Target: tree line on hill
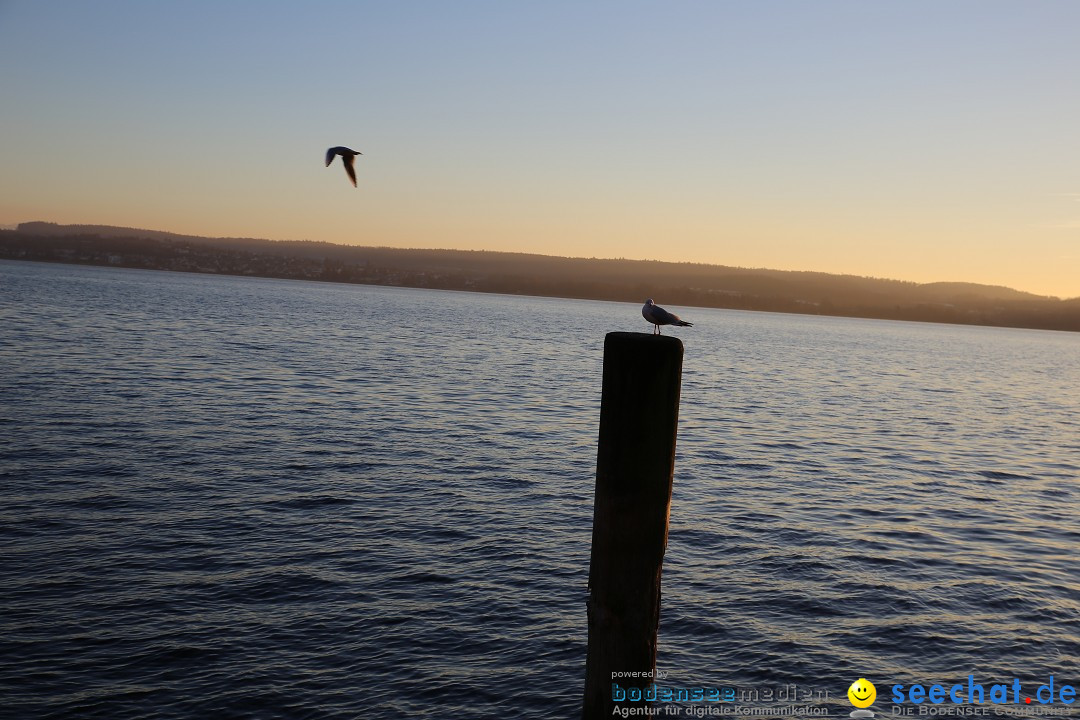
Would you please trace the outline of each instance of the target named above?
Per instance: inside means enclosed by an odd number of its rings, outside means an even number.
[[[890,319],[1080,331],[1080,298],[1061,300],[1000,287],[966,283],[918,283],[826,273],[737,268],[693,263],[555,257],[511,252],[404,249],[352,246],[306,241],[275,241],[246,238],[205,238],[139,229],[32,222],[20,224],[15,230],[0,230],[0,258],[193,272],[636,302],[652,297],[665,306],[693,306]]]

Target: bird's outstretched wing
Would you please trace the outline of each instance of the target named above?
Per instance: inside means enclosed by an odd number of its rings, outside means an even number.
[[[343,163],[348,176],[355,188],[357,183],[354,165],[355,155],[343,155],[342,158]]]
[[[330,165],[336,153],[336,148],[329,148],[326,153],[326,157],[325,159],[327,168]]]

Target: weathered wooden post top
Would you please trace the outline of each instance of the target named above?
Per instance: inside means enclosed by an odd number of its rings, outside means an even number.
[[[585,719],[610,718],[615,707],[645,704],[644,698],[619,695],[628,688],[645,688],[654,682],[662,564],[667,541],[681,381],[683,345],[677,337],[615,331],[605,337],[602,398],[599,432],[588,606],[588,648],[583,713]]]

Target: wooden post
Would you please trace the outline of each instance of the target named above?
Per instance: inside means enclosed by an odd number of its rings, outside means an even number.
[[[583,712],[584,720],[611,719],[613,708],[648,704],[645,700],[616,702],[613,694],[631,687],[643,690],[654,682],[662,562],[666,548],[680,395],[683,346],[679,338],[641,333],[611,332],[605,338],[602,398],[599,433],[588,607],[588,647]],[[614,673],[640,673],[618,677]]]

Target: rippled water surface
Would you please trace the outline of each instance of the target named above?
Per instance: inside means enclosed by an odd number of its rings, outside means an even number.
[[[648,331],[636,305],[6,262],[0,264],[0,699],[12,718],[565,718],[580,714],[586,642],[585,604],[604,334],[614,330]],[[686,346],[670,540],[665,566],[658,665],[675,684],[765,688],[792,685],[831,693],[822,705],[846,715],[846,687],[857,677],[877,678],[879,698],[892,683],[965,681],[1080,682],[1080,527],[1080,336],[1073,334],[678,308],[696,327],[676,331]]]

